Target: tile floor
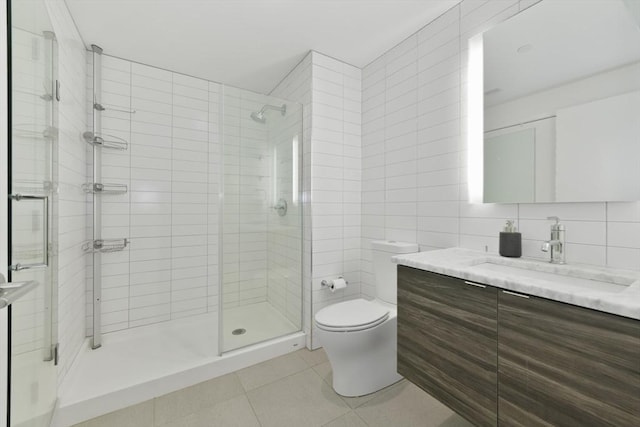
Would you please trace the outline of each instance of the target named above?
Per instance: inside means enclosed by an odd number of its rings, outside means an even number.
[[[364,427],[368,426],[385,427],[470,427],[473,426],[406,380],[367,396],[346,399],[336,394],[331,387],[331,368],[323,349],[312,351],[304,349],[228,374],[76,425],[76,427],[275,427]]]

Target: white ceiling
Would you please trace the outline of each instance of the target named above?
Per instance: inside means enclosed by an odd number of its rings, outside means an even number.
[[[267,93],[312,49],[359,67],[364,66],[460,1],[458,0],[65,0],[82,36],[87,45],[96,44],[104,49],[104,53],[259,92]]]
[[[624,65],[640,61],[640,28],[622,0],[592,0],[588,1],[545,1],[487,31],[483,36],[484,44],[484,60],[485,106],[494,105]],[[518,48],[529,44],[532,48],[526,53],[517,53]]]

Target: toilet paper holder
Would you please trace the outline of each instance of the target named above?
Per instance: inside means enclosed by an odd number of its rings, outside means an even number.
[[[333,289],[334,283],[334,281],[333,280],[329,280],[325,279],[321,281],[321,286],[322,288],[326,288]],[[342,276],[340,276],[336,279],[342,279],[348,286],[348,281]]]

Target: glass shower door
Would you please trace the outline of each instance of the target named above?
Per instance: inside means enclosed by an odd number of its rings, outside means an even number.
[[[224,198],[222,213],[222,279],[221,294],[222,308],[221,325],[222,351],[229,351],[296,332],[301,330],[302,310],[302,206],[300,194],[302,127],[302,106],[297,103],[226,86],[224,92],[222,126],[223,130]]]
[[[49,21],[44,2],[32,0],[12,0],[11,5],[11,121],[9,199],[10,283],[33,283],[35,288],[10,304],[10,398],[9,412],[10,426],[40,427],[49,425],[57,396],[56,340],[56,297],[54,240],[55,230],[55,159],[57,136],[57,114],[56,67],[57,43]]]

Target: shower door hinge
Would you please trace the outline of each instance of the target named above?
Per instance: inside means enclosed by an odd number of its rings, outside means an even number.
[[[54,362],[54,366],[57,366],[59,361],[59,343],[55,343],[57,344],[52,345],[50,349],[50,353],[49,356],[44,359],[44,361],[52,361]]]
[[[60,95],[60,82],[61,81],[57,80],[55,82],[55,97],[58,102],[59,102],[61,98]]]

